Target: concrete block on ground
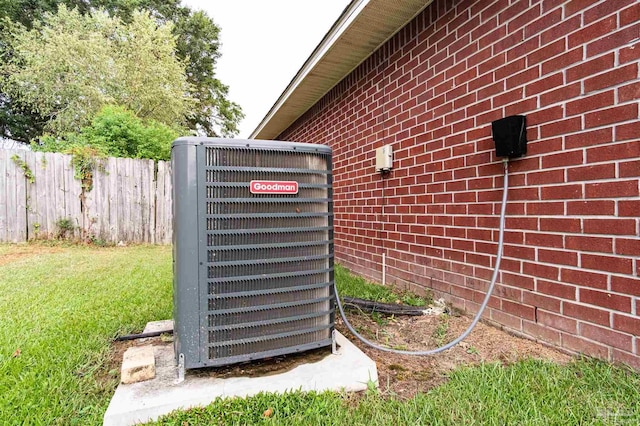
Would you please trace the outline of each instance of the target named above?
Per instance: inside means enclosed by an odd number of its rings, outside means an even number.
[[[169,319],[170,320],[164,320],[148,322],[144,328],[143,333],[149,333],[169,330],[173,330],[174,324],[173,320]]]
[[[126,350],[123,356],[123,361],[121,371],[121,383],[128,384],[140,382],[152,379],[154,378],[156,373],[154,347],[150,345],[149,346],[131,347]]]

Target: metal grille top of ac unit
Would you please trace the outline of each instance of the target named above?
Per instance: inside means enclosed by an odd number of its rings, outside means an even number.
[[[181,138],[174,142],[172,150],[174,209],[174,311],[176,356],[183,355],[185,368],[223,365],[295,352],[330,345],[334,323],[332,173],[330,148],[320,145],[272,141],[199,138]],[[264,183],[255,188],[267,188],[267,193],[253,192],[250,186],[251,181]],[[284,182],[295,182],[296,194],[284,186]],[[289,193],[270,193],[272,188],[289,190]]]

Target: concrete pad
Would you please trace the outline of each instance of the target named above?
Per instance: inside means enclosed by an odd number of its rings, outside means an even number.
[[[155,363],[154,346],[149,346],[131,347],[126,350],[123,356],[123,360],[121,370],[121,383],[127,384],[140,382],[152,379],[155,377]]]
[[[300,365],[288,371],[278,374],[259,377],[239,377],[217,378],[199,376],[188,370],[182,383],[177,383],[178,373],[173,348],[169,346],[156,348],[156,379],[130,384],[119,384],[104,417],[104,426],[127,425],[150,421],[179,408],[184,409],[199,406],[206,406],[218,397],[246,397],[262,392],[282,393],[295,390],[310,391],[339,390],[350,391],[361,391],[367,389],[367,384],[371,381],[377,385],[378,376],[375,362],[342,335],[336,332],[336,340],[339,347],[337,354],[330,354],[317,362]]]
[[[173,330],[174,324],[173,320],[169,319],[170,320],[164,320],[148,322],[144,328],[143,333],[160,332],[160,331]]]

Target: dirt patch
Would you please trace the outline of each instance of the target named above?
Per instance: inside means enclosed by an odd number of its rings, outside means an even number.
[[[420,357],[383,352],[370,348],[354,338],[340,319],[335,327],[377,363],[379,386],[383,394],[409,399],[419,392],[424,392],[445,382],[449,373],[457,367],[475,365],[485,362],[498,362],[509,364],[525,358],[545,359],[560,363],[568,362],[571,357],[561,352],[530,340],[517,337],[489,325],[479,323],[467,339],[448,351],[432,356]],[[440,346],[459,336],[471,323],[470,317],[459,315],[390,317],[349,312],[349,320],[357,330],[371,340],[397,349],[414,350],[425,350]],[[298,354],[281,356],[259,361],[223,367],[198,369],[189,374],[221,378],[231,377],[272,375],[287,371],[303,363],[315,362],[330,354],[330,347]],[[118,378],[123,355],[127,348],[152,344],[157,346],[173,344],[164,336],[132,341],[114,342],[106,372],[117,370]]]
[[[479,364],[485,362],[500,362],[506,365],[526,358],[534,358],[545,359],[560,363],[568,362],[571,357],[563,353],[533,341],[514,336],[494,327],[480,323],[464,341],[450,350],[431,356],[418,356],[400,355],[376,350],[365,345],[354,337],[339,319],[336,328],[377,363],[380,391],[408,399],[419,392],[424,392],[445,382],[449,373],[459,367]],[[350,321],[356,330],[372,341],[397,349],[412,350],[427,350],[443,345],[459,336],[471,324],[471,319],[466,316],[458,315],[395,317],[375,316],[375,320],[369,315],[352,313],[348,316]]]
[[[45,254],[57,253],[63,251],[63,247],[50,247],[32,244],[21,244],[17,245],[10,245],[11,249],[4,253],[0,253],[0,266],[6,265],[14,262],[34,256],[37,256]]]

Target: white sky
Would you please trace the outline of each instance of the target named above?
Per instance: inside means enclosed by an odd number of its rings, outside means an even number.
[[[229,98],[241,106],[246,117],[240,124],[238,137],[245,138],[254,130],[347,5],[350,0],[182,0],[184,4],[196,10],[204,10],[221,29],[221,57],[218,62],[217,78],[229,87]]]

